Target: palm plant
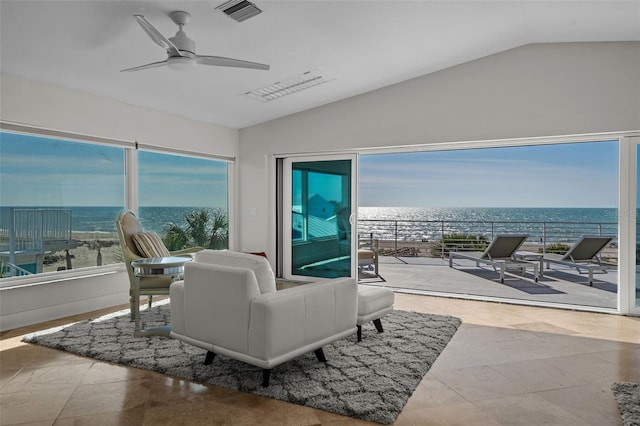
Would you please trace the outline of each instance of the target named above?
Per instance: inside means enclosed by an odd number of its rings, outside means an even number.
[[[163,238],[165,244],[170,251],[183,249],[189,247],[195,246],[212,249],[223,249],[228,247],[228,220],[226,212],[220,209],[211,211],[205,209],[201,209],[185,214],[185,220],[186,224],[184,228],[174,223],[169,224]]]

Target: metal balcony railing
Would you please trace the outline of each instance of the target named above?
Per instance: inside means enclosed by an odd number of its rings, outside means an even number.
[[[496,235],[514,233],[530,235],[522,249],[544,252],[571,245],[584,235],[603,235],[617,237],[618,227],[617,222],[580,222],[558,221],[529,222],[515,221],[467,221],[445,220],[404,220],[369,219],[358,221],[359,240],[377,240],[381,241],[380,250],[385,254],[403,256],[420,255],[446,257],[449,250],[462,251],[482,251]],[[615,239],[608,255],[617,257],[617,243]]]
[[[0,258],[0,278],[5,278],[19,276],[23,276],[32,275],[31,272],[17,266],[13,264],[3,262]]]
[[[12,256],[17,252],[45,252],[48,246],[59,242],[72,240],[71,225],[72,214],[71,209],[14,208],[2,208],[0,216],[0,252],[5,252]]]

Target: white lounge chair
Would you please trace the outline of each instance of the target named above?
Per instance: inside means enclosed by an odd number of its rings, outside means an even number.
[[[588,282],[589,286],[593,286],[593,276],[595,271],[599,271],[599,273],[607,273],[608,270],[616,269],[618,265],[602,262],[601,255],[602,250],[610,244],[614,238],[609,236],[583,236],[580,240],[573,245],[566,254],[562,255],[556,254],[544,254],[543,260],[548,270],[551,263],[570,267],[576,269],[581,275],[585,270],[588,274]]]
[[[506,271],[510,269],[519,270],[524,275],[527,269],[533,269],[534,279],[537,283],[539,274],[539,263],[516,259],[515,253],[522,245],[529,236],[526,234],[498,234],[489,245],[484,252],[449,252],[449,266],[453,268],[453,258],[474,260],[477,266],[484,264],[492,266],[500,275],[500,282],[504,284],[504,276]]]

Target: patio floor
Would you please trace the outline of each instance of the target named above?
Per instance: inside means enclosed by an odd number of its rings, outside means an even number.
[[[473,298],[484,297],[495,299],[509,299],[515,303],[528,302],[542,302],[546,304],[572,305],[579,309],[583,307],[591,307],[613,309],[617,309],[617,271],[610,271],[605,274],[594,274],[594,282],[592,287],[587,285],[587,274],[579,274],[574,270],[562,266],[544,270],[544,274],[536,284],[530,272],[524,276],[506,273],[504,283],[500,283],[499,274],[489,266],[482,265],[478,268],[473,260],[455,259],[453,268],[449,268],[448,259],[421,257],[402,257],[380,256],[379,261],[379,278],[372,271],[361,271],[359,283],[385,286],[395,289],[410,292]]]

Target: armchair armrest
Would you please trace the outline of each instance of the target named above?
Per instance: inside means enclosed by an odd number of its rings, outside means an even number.
[[[182,249],[183,250],[170,251],[171,256],[181,256],[196,253],[203,250],[203,248],[201,247],[190,247],[192,248]]]
[[[290,358],[319,348],[327,343],[355,332],[357,311],[357,285],[354,279],[345,278],[307,284],[271,293],[263,294],[253,299],[251,303],[251,319],[248,339],[250,355],[256,358],[282,362],[282,357]]]

